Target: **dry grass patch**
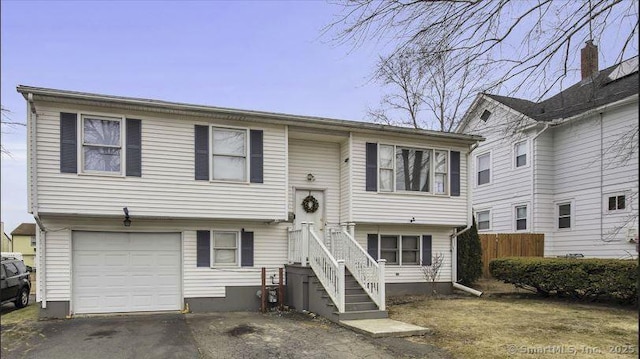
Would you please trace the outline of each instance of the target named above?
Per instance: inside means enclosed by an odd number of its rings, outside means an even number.
[[[394,319],[430,328],[434,333],[430,336],[414,338],[413,340],[428,342],[449,350],[455,358],[505,358],[518,357],[525,358],[552,357],[561,354],[574,354],[578,357],[609,358],[638,357],[638,314],[636,310],[630,309],[588,305],[539,299],[493,298],[443,298],[415,297],[412,303],[389,305],[389,316]]]

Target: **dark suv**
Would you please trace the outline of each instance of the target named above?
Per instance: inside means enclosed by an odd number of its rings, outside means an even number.
[[[13,258],[2,257],[0,266],[1,274],[1,283],[0,292],[2,304],[9,302],[14,302],[17,308],[22,308],[28,305],[31,285],[29,274],[23,261],[19,259]]]

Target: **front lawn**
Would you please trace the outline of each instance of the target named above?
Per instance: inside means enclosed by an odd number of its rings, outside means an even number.
[[[519,295],[507,296],[470,297],[457,295],[440,297],[413,297],[405,304],[392,304],[388,306],[390,318],[426,327],[432,330],[431,335],[410,339],[436,345],[446,349],[456,358],[522,358],[555,357],[559,355],[572,355],[578,357],[609,358],[638,357],[638,313],[636,309],[612,306],[582,304]],[[395,300],[400,303],[404,300]]]

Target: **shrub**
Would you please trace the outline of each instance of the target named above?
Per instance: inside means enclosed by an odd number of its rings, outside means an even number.
[[[491,275],[495,278],[517,286],[533,288],[542,295],[554,295],[584,300],[614,300],[624,303],[637,303],[638,295],[638,262],[634,260],[602,259],[577,259],[525,257],[517,258],[503,258],[492,260],[490,264]]]
[[[464,285],[472,285],[482,274],[482,252],[481,245],[476,225],[475,219],[474,217],[472,227],[466,232],[459,236],[457,240],[457,278],[460,283]],[[458,227],[458,231],[464,229]]]

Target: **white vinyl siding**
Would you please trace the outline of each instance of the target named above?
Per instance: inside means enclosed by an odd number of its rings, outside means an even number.
[[[341,143],[340,148],[340,215],[339,219],[341,223],[351,222],[350,211],[350,200],[351,172],[350,149],[350,140]]]
[[[388,225],[363,225],[355,226],[355,238],[363,248],[367,248],[367,235],[372,234],[400,236],[414,236],[426,234],[432,236],[432,255],[442,254],[445,258],[436,282],[450,282],[452,278],[451,275],[451,261],[450,240],[449,236],[452,232],[453,228],[417,225],[408,226]],[[395,265],[387,263],[385,271],[385,281],[388,283],[427,283],[421,265],[417,264],[411,265]],[[421,236],[419,240],[421,243]]]
[[[325,215],[323,222],[338,224],[340,219],[339,213],[340,209],[340,147],[338,143],[289,139],[289,181],[290,191],[294,188],[310,190],[311,189],[324,190],[324,208],[317,209]],[[299,203],[294,202],[295,193],[291,191],[289,195],[289,210],[295,213],[297,207],[302,205],[300,200]],[[307,181],[307,174],[311,174],[315,177],[313,181]]]
[[[352,155],[350,162],[353,174],[352,181],[352,213],[354,222],[397,223],[410,223],[411,218],[415,216],[415,224],[434,224],[458,226],[467,224],[467,204],[466,200],[467,188],[467,147],[459,147],[455,145],[442,142],[420,140],[390,136],[378,137],[364,136],[353,134]],[[378,192],[366,191],[365,184],[365,160],[366,156],[365,149],[367,142],[377,142],[387,144],[396,144],[403,147],[412,148],[449,148],[449,151],[461,151],[460,162],[461,196],[451,196],[435,195],[428,193],[408,191],[388,192]]]
[[[170,216],[174,218],[224,218],[273,220],[286,218],[283,201],[286,195],[285,131],[283,126],[256,124],[251,128],[264,130],[264,184],[194,181],[194,124],[208,124],[208,120],[190,117],[143,113],[133,111],[127,112],[127,117],[142,119],[142,177],[119,178],[111,176],[90,176],[60,173],[59,160],[59,136],[60,112],[88,112],[86,108],[62,108],[38,102],[37,137],[38,211],[45,213],[122,216],[122,207],[128,206],[132,218],[148,216]],[[217,120],[212,124],[229,127],[238,126],[236,122]],[[112,113],[120,113],[119,109]]]

